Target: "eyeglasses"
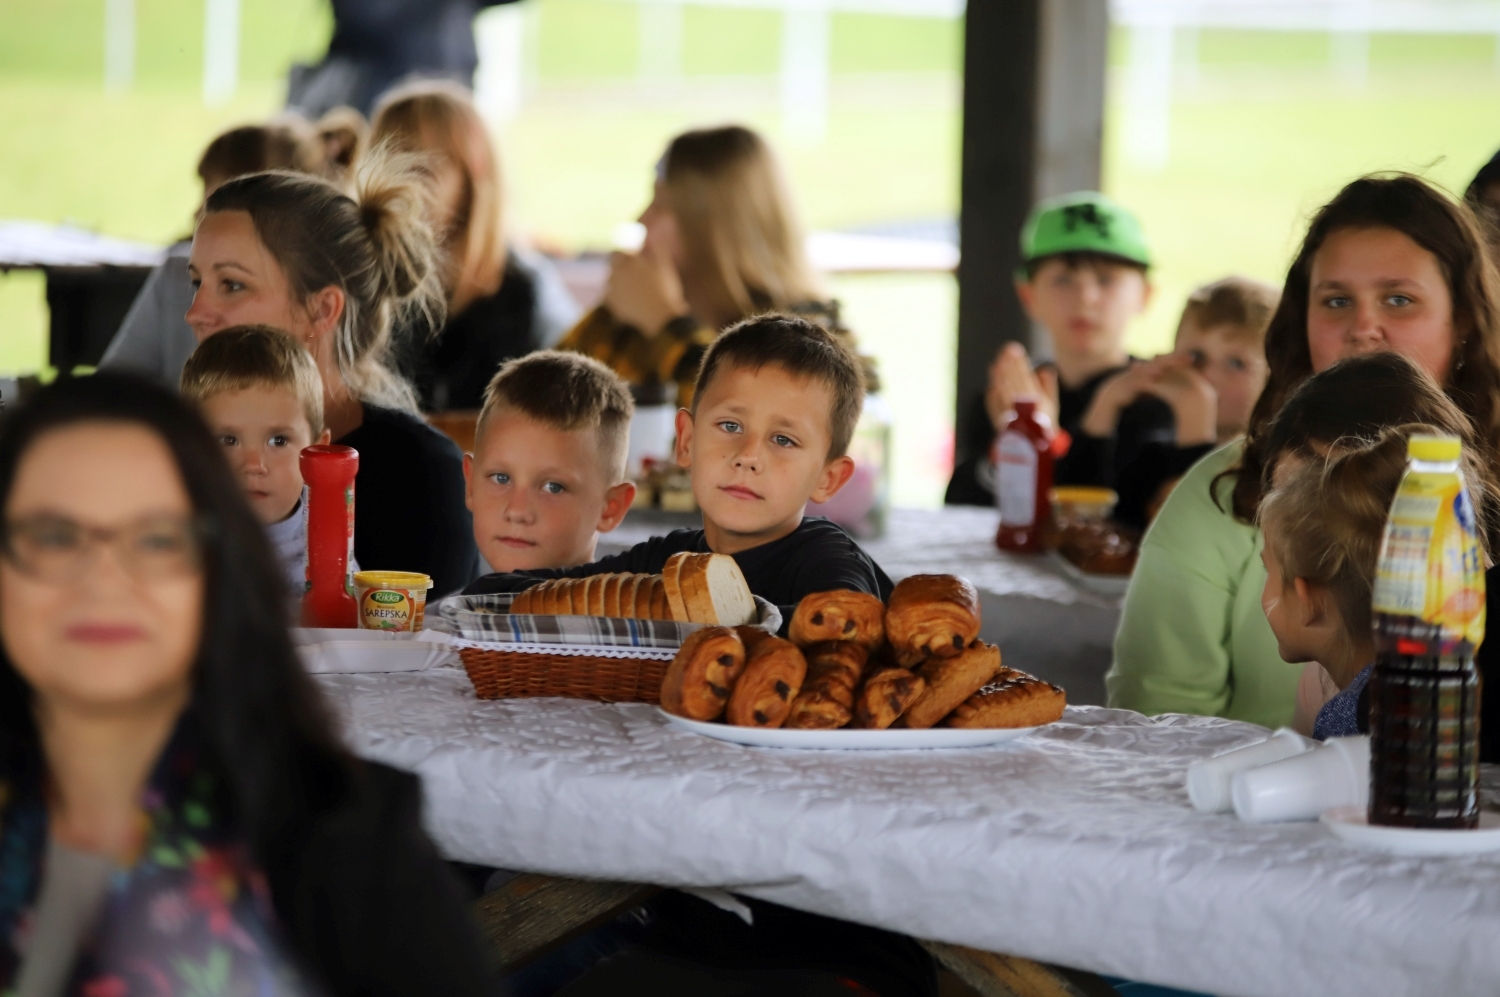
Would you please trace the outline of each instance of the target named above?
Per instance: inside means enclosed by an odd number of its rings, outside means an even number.
[[[112,546],[117,561],[128,574],[143,582],[196,574],[201,568],[203,526],[197,518],[165,515],[144,517],[133,523],[110,529],[85,526],[67,517],[44,513],[5,523],[0,541],[0,554],[21,572],[43,581],[56,583],[76,581],[93,565],[98,548]]]

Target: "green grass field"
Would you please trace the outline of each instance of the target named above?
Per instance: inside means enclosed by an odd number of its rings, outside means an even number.
[[[829,229],[954,215],[957,209],[961,35],[958,23],[850,15],[835,16],[831,44],[833,78],[828,135],[815,147],[784,140],[777,105],[778,16],[771,12],[689,8],[684,19],[683,77],[663,83],[638,80],[636,8],[597,0],[529,0],[536,23],[531,92],[519,118],[500,136],[515,228],[564,249],[607,245],[612,228],[636,214],[647,197],[651,167],[669,135],[691,125],[739,119],[764,130],[780,146],[808,225]],[[1371,42],[1369,82],[1352,88],[1330,73],[1327,37],[1204,32],[1197,40],[1198,70],[1182,74],[1172,106],[1170,159],[1158,172],[1134,168],[1120,153],[1124,116],[1117,92],[1130,41],[1118,31],[1112,42],[1112,91],[1106,138],[1105,188],[1142,215],[1157,260],[1155,300],[1130,335],[1138,353],[1167,348],[1184,295],[1194,286],[1233,271],[1277,283],[1309,213],[1350,178],[1371,170],[1413,169],[1456,191],[1500,143],[1500,78],[1492,39],[1378,37]],[[241,91],[228,105],[205,109],[200,100],[202,5],[198,0],[139,0],[138,82],[126,94],[103,94],[102,4],[96,0],[0,1],[0,217],[68,221],[121,237],[163,243],[187,231],[198,193],[192,167],[202,146],[218,129],[275,111],[289,61],[315,57],[326,42],[329,20],[320,0],[261,0],[244,6]],[[883,362],[896,415],[897,500],[911,505],[938,501],[951,429],[955,292],[950,278],[914,276],[845,278],[834,285],[864,343]],[[41,281],[35,274],[0,275],[0,370],[25,370],[44,362],[45,320]]]

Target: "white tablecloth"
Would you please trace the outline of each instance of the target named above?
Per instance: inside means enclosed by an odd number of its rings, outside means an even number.
[[[556,700],[476,701],[461,670],[445,668],[423,673],[319,676],[355,751],[421,774],[427,794],[427,824],[451,858],[524,870],[685,886],[725,887],[790,906],[904,932],[1147,981],[1243,997],[1494,994],[1500,984],[1500,858],[1398,859],[1356,851],[1314,824],[1255,826],[1191,811],[1182,782],[1190,761],[1265,734],[1252,725],[1211,718],[1149,718],[1123,711],[1071,708],[1063,722],[1001,747],[957,751],[813,752],[743,748],[669,728],[651,707]]]
[[[919,573],[955,573],[970,579],[981,592],[983,618],[982,638],[1001,647],[1007,665],[1036,674],[1064,687],[1072,704],[1105,704],[1103,677],[1112,659],[1112,644],[1120,613],[1120,596],[1099,594],[1079,586],[1045,558],[1002,554],[993,544],[999,513],[979,507],[948,507],[938,510],[892,509],[885,536],[861,544],[894,581]],[[599,555],[614,552],[691,522],[690,518],[633,513],[618,530],[601,538]]]

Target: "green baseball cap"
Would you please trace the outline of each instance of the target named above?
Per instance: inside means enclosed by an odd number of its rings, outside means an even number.
[[[1043,258],[1068,253],[1095,253],[1114,257],[1146,267],[1150,265],[1150,256],[1139,220],[1131,212],[1101,193],[1086,190],[1044,200],[1033,209],[1022,230],[1020,243],[1023,259],[1028,264]]]

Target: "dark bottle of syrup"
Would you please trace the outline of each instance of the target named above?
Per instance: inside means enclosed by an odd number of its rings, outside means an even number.
[[[1452,436],[1413,435],[1408,442],[1408,466],[1389,514],[1378,563],[1373,605],[1377,656],[1369,684],[1372,783],[1368,817],[1371,824],[1429,828],[1475,828],[1478,824],[1480,677],[1473,657],[1484,636],[1484,566],[1471,504],[1459,469],[1460,441]]]

